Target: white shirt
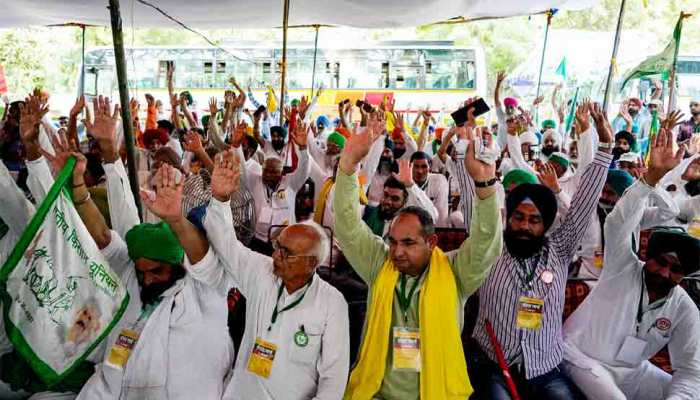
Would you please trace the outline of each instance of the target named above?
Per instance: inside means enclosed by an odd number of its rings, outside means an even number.
[[[445,227],[449,226],[449,186],[447,180],[444,175],[429,173],[427,178],[423,185],[414,184],[423,190],[438,211],[438,218],[436,225],[440,227]]]
[[[231,221],[230,206],[212,198],[204,223],[210,242],[219,256],[219,266],[196,264],[188,268],[193,277],[214,287],[223,293],[231,286],[236,286],[247,300],[245,331],[241,344],[232,381],[226,390],[224,399],[241,400],[264,399],[321,399],[336,400],[342,398],[348,377],[349,355],[349,324],[347,303],[337,290],[314,274],[308,289],[302,288],[289,295],[285,287],[278,302],[278,296],[281,280],[274,275],[272,258],[256,253],[242,245],[236,238],[232,225],[221,221]],[[258,337],[277,346],[270,376],[266,379],[248,371],[247,367],[252,348]],[[303,293],[303,300],[296,306],[279,314],[275,323],[271,324],[273,310],[278,303],[278,310],[300,298]],[[303,347],[295,344],[294,335],[303,327],[309,339],[309,344]]]
[[[644,210],[639,204],[645,204],[647,197],[654,189],[637,180],[627,191],[607,219],[605,227],[606,244],[605,253],[605,264],[598,284],[584,302],[567,320],[564,326],[565,359],[582,368],[592,368],[589,360],[594,360],[609,368],[624,370],[639,367],[619,360],[617,356],[627,336],[636,336],[647,343],[639,359],[643,361],[650,358],[666,345],[668,345],[674,371],[667,399],[694,399],[700,396],[700,314],[696,305],[681,287],[675,287],[664,301],[658,301],[650,306],[647,291],[643,289],[643,262],[637,258],[631,245],[631,236],[641,220]],[[643,313],[638,335],[636,333],[636,322],[641,293]]]
[[[268,238],[268,231],[271,225],[281,225],[295,223],[295,200],[298,190],[302,187],[309,175],[309,156],[307,150],[299,150],[298,155],[299,164],[294,172],[283,176],[276,190],[269,189],[262,181],[262,171],[255,168],[246,169],[242,170],[242,181],[250,191],[254,199],[256,215],[258,219],[255,228],[255,237],[266,242]]]
[[[136,345],[132,351],[123,372],[104,364],[97,364],[95,373],[84,386],[78,399],[142,399],[146,398],[191,399],[220,399],[234,359],[234,350],[228,333],[227,320],[228,312],[225,296],[187,275],[163,293],[162,300],[146,321]],[[132,329],[141,314],[140,288],[136,277],[134,264],[129,257],[126,244],[113,230],[110,244],[102,250],[112,269],[119,275],[130,296],[129,304],[122,318],[107,337],[104,358],[108,358],[110,349],[124,328]],[[211,249],[200,263],[204,264],[217,262]]]

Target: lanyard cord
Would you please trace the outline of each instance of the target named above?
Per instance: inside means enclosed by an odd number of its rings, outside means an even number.
[[[408,297],[406,297],[406,278],[405,274],[401,273],[401,290],[399,293],[398,286],[395,290],[404,319],[404,323],[408,322],[407,321],[407,313],[413,296],[417,288],[419,282],[422,276],[423,272],[417,276],[408,294]]]
[[[299,298],[280,310],[278,312],[278,304],[282,294],[284,287],[284,283],[281,284],[278,293],[270,324],[268,328],[269,332],[275,323],[279,315],[286,311],[290,310],[297,306],[303,299],[311,284],[311,279],[305,286],[304,292],[299,296]]]

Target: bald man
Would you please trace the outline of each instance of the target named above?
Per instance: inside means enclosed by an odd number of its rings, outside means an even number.
[[[248,249],[237,240],[231,218],[230,197],[238,188],[238,163],[230,153],[217,160],[212,178],[212,200],[208,208],[204,224],[211,245],[215,251],[196,264],[187,267],[194,277],[225,294],[231,286],[236,286],[247,300],[247,308],[245,330],[230,384],[225,392],[224,399],[340,399],[345,389],[349,364],[349,325],[347,305],[340,292],[318,277],[315,269],[330,251],[330,242],[322,227],[314,223],[289,225],[272,242],[274,250],[270,257]]]

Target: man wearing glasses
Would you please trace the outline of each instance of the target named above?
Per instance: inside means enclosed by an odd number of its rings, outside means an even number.
[[[472,391],[468,377],[460,336],[463,320],[463,307],[466,300],[487,276],[502,247],[500,208],[495,191],[495,166],[476,160],[473,145],[468,149],[466,167],[475,182],[476,197],[469,239],[454,253],[446,254],[436,247],[437,238],[432,217],[421,207],[407,207],[396,214],[383,241],[360,218],[360,204],[353,195],[359,188],[357,169],[377,137],[374,131],[365,129],[347,141],[341,157],[336,180],[336,193],[333,206],[336,218],[336,234],[343,253],[358,274],[369,286],[367,313],[359,356],[348,383],[344,399],[447,399],[468,398]]]
[[[209,252],[203,260],[192,266],[187,266],[193,277],[225,293],[235,285],[247,299],[245,329],[232,378],[222,398],[234,400],[263,399],[340,399],[346,386],[349,361],[349,325],[347,304],[339,292],[317,276],[316,268],[329,252],[329,240],[322,228],[314,223],[295,224],[286,227],[272,243],[274,251],[271,257],[250,250],[236,239],[229,203],[231,196],[239,187],[239,164],[234,153],[228,151],[216,160],[211,182],[212,198],[203,225],[214,252]]]

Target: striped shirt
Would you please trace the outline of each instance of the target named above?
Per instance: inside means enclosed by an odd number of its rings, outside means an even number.
[[[540,252],[527,260],[516,260],[504,246],[500,257],[486,280],[479,290],[479,314],[473,336],[490,358],[495,362],[496,357],[488,335],[484,327],[484,321],[488,319],[493,325],[497,339],[509,364],[523,362],[527,380],[542,375],[557,367],[563,359],[562,316],[568,267],[594,213],[603,186],[606,180],[608,167],[612,159],[612,155],[599,151],[582,176],[579,187],[572,200],[570,210],[561,225],[548,235]],[[538,330],[516,328],[516,318],[520,296],[527,296],[544,300],[542,323]],[[534,278],[529,286],[525,284],[525,272],[534,269]],[[554,276],[550,283],[545,283],[541,277],[546,270]]]

